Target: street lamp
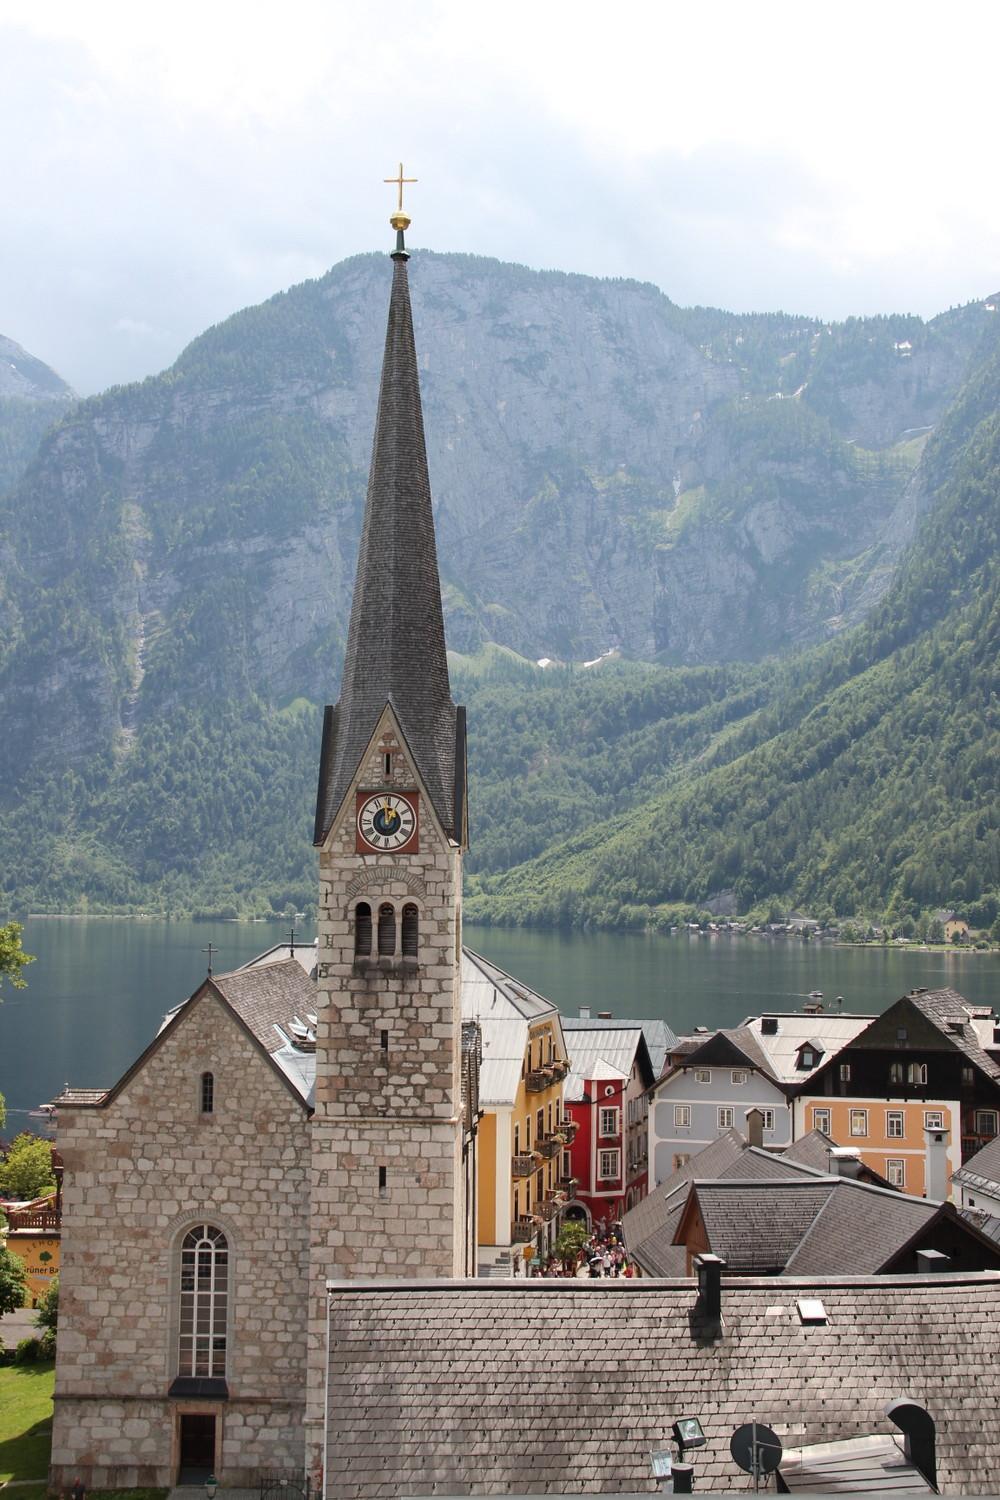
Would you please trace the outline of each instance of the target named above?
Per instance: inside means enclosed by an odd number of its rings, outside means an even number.
[[[206,1496],[206,1500],[215,1500],[215,1498],[218,1486],[218,1482],[213,1473],[206,1479],[204,1487]]]

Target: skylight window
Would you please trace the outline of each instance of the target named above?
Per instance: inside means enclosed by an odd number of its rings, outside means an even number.
[[[796,1303],[801,1322],[805,1325],[825,1325],[828,1321],[828,1316],[822,1300],[818,1298],[799,1298]]]

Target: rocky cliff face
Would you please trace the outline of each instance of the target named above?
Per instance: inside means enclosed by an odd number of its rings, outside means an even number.
[[[35,451],[46,428],[60,417],[74,399],[72,390],[52,369],[30,354],[10,338],[0,335],[0,494],[19,479]]]
[[[476,258],[415,253],[410,267],[449,636],[460,651],[492,639],[530,658],[588,659],[613,646],[630,655],[681,663],[755,658],[836,632],[880,597],[921,510],[920,440],[954,393],[990,314],[980,304],[926,325],[911,318],[835,325],[677,309],[655,287],[528,270]],[[126,755],[145,726],[165,723],[181,705],[331,699],[337,690],[372,433],[390,270],[387,256],[361,256],[208,332],[163,376],[80,403],[53,433],[0,516],[0,675],[8,778],[42,759],[51,765]]]

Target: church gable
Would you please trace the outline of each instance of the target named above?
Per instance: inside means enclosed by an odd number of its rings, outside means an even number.
[[[417,852],[426,841],[432,840],[440,847],[447,848],[450,840],[439,820],[399,721],[391,705],[386,704],[333,818],[324,845],[324,854],[336,849],[340,855],[381,853],[406,854]],[[359,836],[359,818],[367,800],[379,793],[403,796],[415,792],[416,837],[399,842],[393,838],[382,850],[368,846]]]

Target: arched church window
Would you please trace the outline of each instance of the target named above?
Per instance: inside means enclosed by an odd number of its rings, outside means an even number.
[[[204,1072],[201,1076],[201,1113],[210,1115],[214,1110],[214,1075],[210,1072]]]
[[[378,955],[383,956],[394,956],[396,947],[396,921],[394,907],[389,903],[385,903],[379,907],[378,922]]]
[[[402,917],[401,948],[403,957],[416,958],[418,953],[419,923],[418,910],[415,904],[410,903],[403,906]]]
[[[372,915],[370,905],[366,902],[358,902],[355,911],[355,955],[359,957],[371,955],[372,943]]]
[[[192,1228],[183,1239],[181,1253],[179,1341],[178,1375],[189,1378],[220,1378],[225,1376],[229,1279],[228,1246],[225,1235],[217,1227],[204,1223]]]

